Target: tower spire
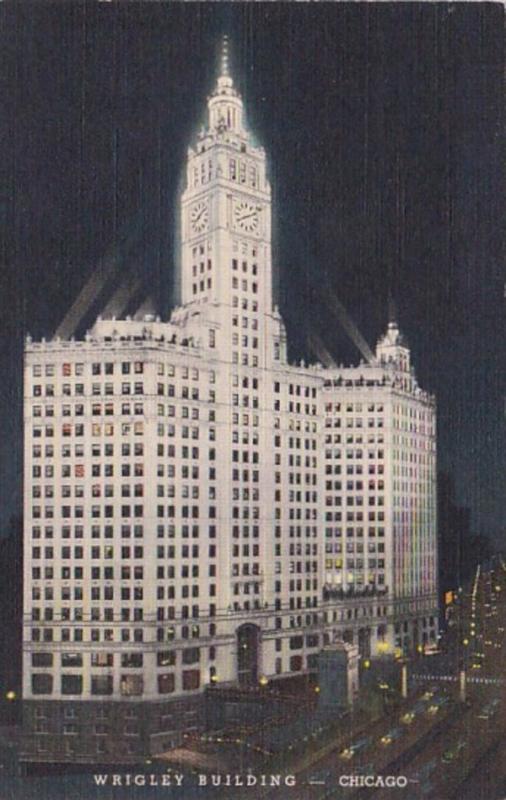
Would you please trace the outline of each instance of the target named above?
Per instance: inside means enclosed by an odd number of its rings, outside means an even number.
[[[397,312],[397,306],[395,300],[391,291],[390,290],[388,297],[388,321],[389,325],[398,325]]]
[[[222,36],[218,75],[215,88],[208,100],[209,118],[209,128],[214,131],[218,130],[222,132],[227,130],[239,133],[243,131],[242,124],[243,110],[242,101],[238,92],[234,87],[233,80],[230,72],[229,49],[229,38],[226,34]]]
[[[229,48],[228,35],[224,34],[222,39],[222,43],[220,65],[220,77],[230,77],[229,68]]]

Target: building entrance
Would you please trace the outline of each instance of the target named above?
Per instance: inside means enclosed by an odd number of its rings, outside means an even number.
[[[258,684],[259,670],[259,660],[261,644],[261,632],[259,628],[252,624],[243,624],[237,631],[237,671],[239,684],[245,686],[252,686]]]

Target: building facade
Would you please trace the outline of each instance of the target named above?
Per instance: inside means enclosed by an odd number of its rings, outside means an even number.
[[[434,399],[418,387],[410,362],[410,352],[394,320],[390,320],[386,334],[377,343],[374,360],[356,367],[327,370],[322,390],[324,441],[322,445],[325,472],[322,529],[325,551],[322,579],[323,604],[328,604],[327,621],[360,620],[357,633],[349,640],[358,642],[362,654],[373,654],[392,651],[412,652],[434,640],[437,626],[436,427]],[[336,635],[345,639],[352,634],[342,630],[342,623]],[[336,600],[346,603],[344,609],[335,608]]]
[[[370,363],[339,370],[288,364],[285,327],[272,298],[271,197],[264,150],[255,144],[245,124],[243,104],[230,76],[226,52],[215,90],[208,101],[208,124],[188,153],[186,187],[181,198],[181,304],[166,322],[148,314],[142,319],[99,319],[84,340],[25,342],[25,517],[24,653],[25,757],[29,760],[135,761],[179,743],[182,733],[202,726],[202,691],[213,684],[254,686],[315,670],[322,645],[344,638],[368,655],[416,646],[436,636],[435,400],[418,388],[397,323],[391,322]]]

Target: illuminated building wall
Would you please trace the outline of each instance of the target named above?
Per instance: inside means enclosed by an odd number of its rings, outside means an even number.
[[[208,102],[208,124],[188,152],[186,187],[181,198],[181,303],[167,323],[152,315],[139,319],[99,319],[84,340],[27,341],[25,351],[25,502],[24,691],[27,733],[25,757],[43,760],[132,760],[177,744],[182,733],[202,726],[202,690],[211,683],[253,686],[316,670],[320,647],[340,637],[358,644],[364,654],[434,636],[435,591],[434,402],[417,388],[399,332],[391,323],[372,364],[339,371],[287,363],[285,326],[272,300],[271,197],[264,150],[254,143],[245,122],[242,100],[234,87],[225,53],[216,87]]]

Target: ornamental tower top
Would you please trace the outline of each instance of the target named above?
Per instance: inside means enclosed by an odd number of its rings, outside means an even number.
[[[400,330],[396,319],[392,318],[389,321],[386,333],[378,340],[376,348],[376,356],[379,361],[384,364],[391,364],[403,372],[410,372],[410,350]]]
[[[229,61],[228,38],[224,35],[222,46],[220,70],[215,89],[208,100],[209,122],[209,132],[223,132],[227,130],[238,134],[245,133],[243,126],[243,105],[241,97],[234,87],[232,78],[229,69]]]
[[[229,317],[237,307],[258,314],[272,311],[271,218],[271,192],[267,175],[265,150],[255,143],[246,125],[242,98],[234,86],[230,73],[228,39],[223,37],[219,73],[214,90],[207,100],[207,122],[188,151],[185,188],[181,196],[181,304],[195,303],[221,306],[228,309]]]

